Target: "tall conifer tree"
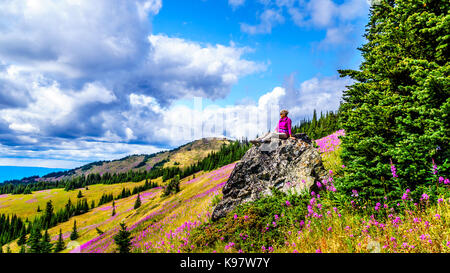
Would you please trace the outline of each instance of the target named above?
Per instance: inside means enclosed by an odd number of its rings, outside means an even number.
[[[399,199],[404,191],[409,188],[414,199],[418,200],[420,194],[434,187],[435,183],[431,181],[432,159],[441,167],[441,176],[448,176],[450,167],[450,74],[449,58],[450,54],[449,1],[441,0],[432,1],[390,0],[379,0],[370,8],[370,16],[365,35],[367,42],[361,49],[363,60],[359,70],[339,70],[342,77],[349,76],[356,82],[344,91],[340,118],[346,133],[342,146],[342,158],[346,167],[346,173],[340,187],[350,194],[352,189],[357,189],[361,198],[372,200],[379,200],[385,196],[390,200]],[[396,166],[398,178],[393,178],[390,161]]]

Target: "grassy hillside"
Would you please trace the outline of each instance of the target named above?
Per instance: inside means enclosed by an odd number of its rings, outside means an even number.
[[[85,214],[73,217],[67,222],[58,225],[48,230],[54,242],[61,228],[66,245],[70,242],[69,238],[73,225],[73,221],[76,221],[80,238],[76,241],[81,244],[81,252],[112,252],[116,249],[112,238],[116,232],[120,222],[125,222],[131,231],[136,241],[133,245],[133,252],[145,252],[152,251],[163,252],[170,251],[164,247],[169,247],[172,251],[181,249],[180,240],[190,229],[207,220],[212,210],[212,201],[215,195],[221,195],[221,190],[235,164],[231,164],[209,173],[197,173],[195,178],[192,176],[182,180],[180,184],[181,191],[177,194],[166,197],[162,197],[163,188],[159,187],[140,193],[142,206],[135,211],[133,208],[137,195],[115,201],[116,215],[112,216],[112,201],[92,210]],[[65,200],[68,196],[62,191],[51,191],[34,193],[35,197],[60,203],[56,200]],[[133,183],[126,183],[95,189],[95,191],[110,191],[114,189],[118,193],[123,187]],[[4,197],[18,200],[10,200],[7,202],[25,202],[24,198],[17,195]],[[15,241],[9,244],[11,252],[18,252],[19,248]],[[171,230],[177,235],[170,240],[164,239]],[[178,243],[172,250],[168,242]],[[98,234],[97,228],[105,232],[102,236]],[[147,245],[155,245],[155,249],[151,250]],[[79,191],[72,191],[75,195]],[[5,251],[8,246],[3,246]],[[33,212],[28,209],[29,214]]]
[[[64,207],[70,197],[72,202],[77,201],[77,195],[80,190],[84,197],[81,199],[87,199],[89,205],[93,199],[97,204],[103,193],[112,193],[115,197],[121,192],[123,188],[127,188],[131,189],[136,186],[143,185],[145,181],[135,183],[135,182],[108,185],[99,184],[95,185],[90,185],[87,190],[84,188],[70,191],[66,191],[63,189],[52,189],[34,192],[31,194],[24,194],[14,195],[8,194],[0,195],[0,213],[5,214],[15,214],[19,217],[32,219],[36,215],[38,206],[42,209],[44,209],[48,201],[51,200],[56,211],[57,210]],[[159,178],[153,182],[160,182]]]

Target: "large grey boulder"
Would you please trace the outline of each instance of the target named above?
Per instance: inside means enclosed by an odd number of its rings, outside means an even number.
[[[236,165],[223,189],[223,199],[214,209],[212,216],[213,221],[223,217],[238,205],[247,202],[254,201],[262,197],[273,194],[271,188],[276,188],[284,192],[293,191],[299,193],[302,191],[316,190],[316,182],[329,178],[329,175],[323,166],[320,154],[312,145],[299,139],[272,139],[270,143],[266,143],[250,148],[240,161]]]

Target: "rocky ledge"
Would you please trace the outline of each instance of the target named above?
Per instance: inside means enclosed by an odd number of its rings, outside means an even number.
[[[328,180],[329,176],[322,163],[321,157],[318,151],[313,146],[306,135],[295,139],[282,140],[280,139],[272,139],[270,143],[266,143],[251,147],[240,161],[236,165],[223,189],[223,199],[214,209],[212,216],[213,221],[223,217],[237,206],[242,203],[254,201],[262,197],[272,194],[272,188],[276,188],[284,192],[292,191],[299,192],[306,190],[315,190],[316,185],[316,181]]]

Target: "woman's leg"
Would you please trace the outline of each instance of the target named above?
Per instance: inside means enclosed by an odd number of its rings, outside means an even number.
[[[282,139],[288,139],[288,135],[285,133],[277,133],[279,134],[279,138]]]
[[[273,138],[280,139],[288,139],[287,134],[284,133],[272,132],[268,134],[261,139],[262,142],[271,142],[269,141]]]

